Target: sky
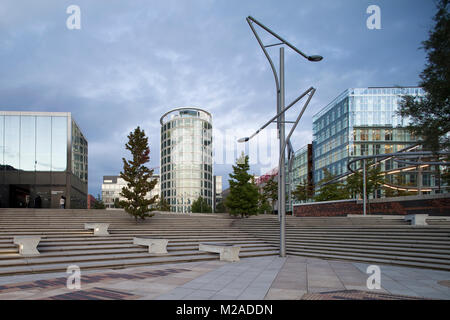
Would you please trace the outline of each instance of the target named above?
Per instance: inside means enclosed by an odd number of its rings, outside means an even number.
[[[312,141],[312,116],[347,88],[375,86],[417,86],[425,63],[425,52],[420,48],[433,24],[435,5],[432,0],[223,0],[73,0],[69,1],[57,0],[1,0],[0,5],[0,110],[71,112],[89,143],[89,194],[101,194],[102,176],[118,175],[122,167],[122,157],[130,157],[124,147],[129,133],[138,126],[144,129],[149,139],[151,168],[159,166],[160,116],[173,108],[194,106],[209,111],[213,116],[215,162],[214,173],[224,176],[224,189],[233,163],[243,149],[250,154],[251,172],[260,175],[278,164],[276,131],[273,124],[247,145],[235,143],[236,139],[251,134],[276,114],[276,91],[272,71],[245,18],[250,15],[270,28],[308,55],[320,54],[325,58],[320,62],[309,62],[290,49],[285,49],[286,104],[312,86],[317,90],[291,139],[294,149],[298,149]],[[366,9],[372,4],[380,7],[381,29],[369,29],[366,22],[371,15]],[[80,7],[80,29],[69,29],[65,23],[72,14],[65,12],[71,4]],[[287,121],[295,118],[302,107],[299,103],[287,113]],[[266,45],[278,42],[256,27]],[[270,47],[269,53],[278,67],[278,47]]]

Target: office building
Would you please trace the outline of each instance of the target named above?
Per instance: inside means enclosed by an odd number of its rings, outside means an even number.
[[[107,208],[115,208],[115,202],[118,201],[125,200],[127,199],[120,195],[122,188],[126,187],[127,185],[126,181],[119,176],[104,176],[102,186],[102,200],[106,207]],[[155,204],[159,201],[160,195],[160,182],[159,175],[153,174],[152,178],[157,180],[155,187],[145,196],[148,200],[158,194],[158,199]]]
[[[80,129],[72,117],[71,113],[57,112],[22,112],[0,111],[0,207],[22,207],[59,208],[61,196],[65,198],[65,208],[87,208],[88,171],[88,143]]]
[[[161,128],[161,156],[160,160],[161,176],[161,195],[169,202],[172,211],[176,212],[185,213],[191,212],[191,204],[201,196],[206,199],[209,205],[213,208],[213,172],[212,167],[213,163],[212,158],[212,118],[210,113],[201,109],[195,108],[177,108],[166,113],[160,118]]]
[[[323,168],[336,175],[344,174],[348,171],[347,164],[353,158],[361,156],[396,152],[416,143],[417,139],[405,128],[410,120],[401,117],[397,112],[403,95],[423,96],[423,90],[418,87],[406,87],[402,88],[386,87],[370,87],[368,88],[355,88],[347,89],[317,114],[313,116],[313,149],[314,179],[315,185],[324,178]],[[398,164],[391,161],[382,164],[382,170],[393,168]],[[413,179],[414,173],[409,173],[407,180]]]

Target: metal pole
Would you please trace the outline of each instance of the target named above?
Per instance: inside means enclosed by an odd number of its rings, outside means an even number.
[[[286,180],[285,175],[286,175],[285,168],[285,151],[284,147],[285,143],[285,113],[283,112],[279,119],[279,127],[280,135],[279,139],[280,145],[280,164],[278,169],[280,178],[278,187],[279,191],[279,203],[280,227],[280,257],[286,257],[285,229],[285,204],[286,206],[285,197]],[[285,85],[284,62],[284,47],[280,47],[280,100],[279,105],[280,111],[284,110],[285,104]]]
[[[366,189],[366,161],[367,160],[363,159],[363,215],[366,216],[366,204],[367,200]]]
[[[422,195],[422,191],[423,177],[422,173],[423,174],[421,165],[419,165],[418,168],[418,177],[417,181],[418,191],[418,195]],[[419,162],[421,162],[421,157],[418,158]]]

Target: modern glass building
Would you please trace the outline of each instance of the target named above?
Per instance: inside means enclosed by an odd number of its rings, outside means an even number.
[[[188,107],[190,108],[178,108],[168,112],[162,116],[160,120],[161,126],[161,156],[160,160],[161,176],[161,196],[165,198],[171,206],[171,211],[186,213],[191,212],[191,203],[200,197],[205,198],[210,206],[213,207],[213,186],[212,153],[212,119],[211,114],[201,109]]]
[[[115,200],[117,199],[120,201],[126,199],[120,195],[123,188],[127,186],[127,182],[119,176],[104,176],[102,186],[102,200],[107,208],[114,208]],[[157,182],[153,190],[150,191],[146,196],[147,199],[150,199],[157,195],[160,197],[160,184],[159,175],[153,174],[151,181],[156,178]]]
[[[61,197],[65,197],[66,208],[86,208],[87,204],[88,170],[88,143],[70,113],[54,112],[20,112],[0,111],[0,207],[29,207],[58,208]]]
[[[313,155],[312,144],[308,144],[300,149],[294,153],[294,156],[291,170],[287,174],[288,178],[288,185],[286,189],[290,192],[294,191],[296,187],[300,184],[308,184],[312,189],[314,184],[313,175]],[[298,203],[293,198],[291,202],[289,200],[289,195],[288,193],[286,210],[291,212],[291,203]]]
[[[347,164],[351,158],[360,156],[396,152],[415,143],[417,139],[408,132],[405,128],[409,121],[396,113],[403,95],[423,96],[423,90],[418,87],[369,87],[367,88],[351,88],[346,90],[313,117],[313,148],[314,180],[315,184],[324,178],[323,169],[328,169],[332,174],[339,175],[348,172]],[[387,165],[396,166],[395,162]]]

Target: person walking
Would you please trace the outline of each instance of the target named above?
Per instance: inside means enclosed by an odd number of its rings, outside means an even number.
[[[61,196],[60,201],[60,207],[61,209],[65,209],[65,197],[63,196]]]
[[[35,199],[35,208],[41,208],[41,198],[39,194]]]

